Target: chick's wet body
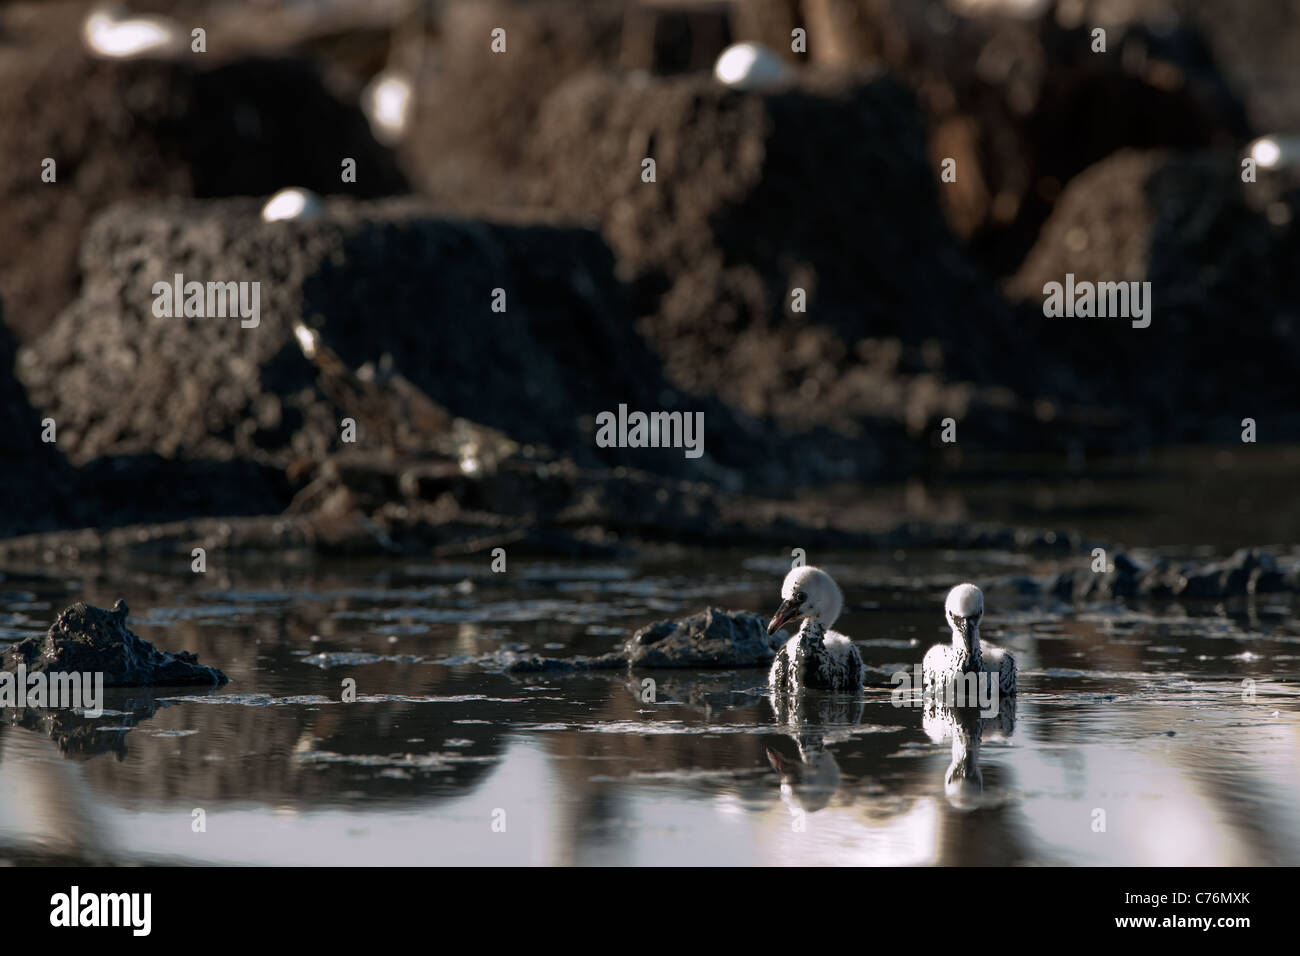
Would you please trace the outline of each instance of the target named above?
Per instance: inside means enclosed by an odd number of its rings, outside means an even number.
[[[836,691],[853,691],[860,688],[862,664],[859,652],[847,637],[834,631],[825,632],[819,623],[807,618],[799,633],[788,641],[778,653],[768,677],[772,686],[796,692],[805,689]]]

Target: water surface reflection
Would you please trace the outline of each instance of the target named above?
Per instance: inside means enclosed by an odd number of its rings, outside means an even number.
[[[57,609],[80,598],[107,607],[119,596],[141,611],[134,629],[169,650],[192,650],[233,678],[221,691],[113,691],[97,719],[66,711],[9,711],[0,725],[0,859],[19,861],[278,863],[657,864],[1300,864],[1300,737],[1296,685],[1300,627],[1288,597],[1229,604],[1065,607],[989,597],[988,636],[1017,654],[1023,690],[1013,711],[985,719],[896,704],[889,689],[793,700],[767,694],[764,670],[514,675],[501,666],[511,653],[601,654],[641,623],[713,603],[760,611],[781,560],[716,554],[620,566],[523,565],[505,577],[468,565],[322,565],[265,567],[205,582],[142,567],[29,579],[0,595],[1,641],[44,629]],[[827,556],[851,603],[840,623],[880,674],[911,667],[942,632],[943,591],[960,576],[1006,574],[1006,554],[975,570],[967,556],[918,554],[891,565],[879,555]],[[356,680],[357,702],[340,702],[343,680]],[[655,701],[645,700],[644,676],[655,679]]]

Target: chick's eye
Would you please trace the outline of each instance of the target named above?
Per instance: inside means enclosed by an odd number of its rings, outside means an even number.
[[[795,597],[796,600],[801,603],[806,599],[806,593],[802,591],[797,591]]]

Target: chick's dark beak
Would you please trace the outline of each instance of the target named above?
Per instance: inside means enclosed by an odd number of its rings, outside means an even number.
[[[962,634],[967,647],[971,646],[976,624],[975,620],[970,617],[959,619]]]
[[[767,632],[769,635],[773,634],[789,621],[798,615],[800,603],[792,598],[783,601],[770,621]]]

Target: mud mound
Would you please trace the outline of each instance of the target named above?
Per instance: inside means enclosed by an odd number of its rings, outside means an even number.
[[[302,461],[304,469],[340,447],[340,419],[358,417],[357,447],[391,451],[395,440],[381,420],[411,418],[410,409],[367,417],[366,394],[358,394],[359,414],[341,394],[367,391],[362,379],[403,382],[446,411],[428,410],[431,431],[445,427],[448,414],[485,424],[521,444],[547,445],[586,464],[646,465],[663,474],[717,475],[713,457],[722,453],[744,466],[762,445],[718,403],[697,403],[665,386],[654,357],[631,328],[608,250],[596,233],[581,228],[442,220],[416,202],[359,203],[331,199],[321,220],[261,223],[254,201],[125,205],[106,212],[89,230],[82,256],[86,288],[45,337],[23,351],[19,371],[37,406],[59,422],[60,447],[79,466],[97,459],[217,463],[233,475],[237,461],[284,472]],[[707,411],[705,458],[690,461],[677,449],[596,448],[594,416],[624,403],[632,409]],[[179,275],[196,283],[259,283],[259,324],[246,328],[240,317],[158,317],[153,286]],[[339,357],[353,385],[334,388],[306,358],[293,329],[301,318],[316,329],[322,344]],[[502,290],[506,312],[493,312],[494,289]]]
[[[1294,371],[1300,358],[1300,193],[1267,180],[1243,185],[1235,154],[1176,155],[1158,152],[1123,152],[1094,166],[1071,183],[1021,270],[1008,285],[1009,294],[1026,300],[1025,329],[1046,350],[1069,355],[1094,383],[1131,406],[1159,439],[1239,440],[1242,417],[1255,418],[1269,439],[1300,434],[1300,416],[1295,409]],[[1124,319],[1045,318],[1042,313],[1045,283],[1064,281],[1069,272],[1079,281],[1151,281],[1151,328],[1135,329]]]
[[[765,621],[759,614],[748,611],[727,612],[714,606],[685,618],[662,620],[638,629],[625,645],[624,653],[633,667],[714,667],[765,666],[771,662],[781,641],[789,638],[784,631],[769,637]]]
[[[402,192],[406,185],[390,153],[374,141],[361,110],[339,100],[327,89],[316,67],[305,60],[244,60],[208,68],[200,56],[176,64],[140,61],[109,62],[92,59],[80,48],[75,17],[55,41],[8,51],[0,59],[0,152],[7,158],[0,172],[0,228],[23,241],[0,244],[0,292],[7,304],[7,320],[25,341],[42,332],[77,292],[76,258],[83,230],[95,213],[115,201],[142,197],[266,195],[288,185],[366,197]],[[357,183],[341,182],[341,158],[357,159]],[[57,182],[41,182],[42,162],[47,156],[57,162]]]
[[[643,331],[664,360],[669,377],[682,388],[719,395],[729,405],[792,430],[824,426],[851,435],[870,419],[920,429],[939,417],[983,405],[989,413],[974,427],[1011,434],[1004,392],[1035,395],[1044,373],[1020,363],[1019,335],[1010,312],[963,254],[946,226],[914,101],[905,87],[888,78],[865,81],[809,78],[796,88],[769,94],[739,94],[702,77],[651,81],[602,75],[577,78],[545,103],[530,155],[537,170],[537,201],[598,218],[624,273],[637,284]],[[807,290],[807,312],[792,312],[794,288]],[[642,181],[643,159],[656,160],[656,182]]]
[[[79,602],[63,610],[43,637],[28,637],[6,648],[0,662],[4,671],[16,672],[21,666],[27,674],[43,673],[50,675],[103,674],[104,686],[175,686],[190,685],[221,686],[228,682],[226,675],[213,667],[199,664],[196,654],[183,651],[173,655],[140,638],[125,625],[129,610],[124,601],[118,599],[111,612]]]
[[[796,4],[795,22],[809,29],[808,63],[839,69],[859,69],[872,63],[884,65],[915,90],[926,118],[933,164],[951,156],[958,161],[958,182],[944,186],[941,196],[952,223],[982,264],[1001,276],[1013,271],[1034,239],[1062,186],[1083,169],[1122,148],[1229,146],[1249,136],[1243,105],[1212,56],[1207,39],[1215,36],[1214,16],[1196,17],[1200,3],[1183,4],[1182,17],[1171,16],[1168,4],[1093,5],[1046,2],[1033,16],[1015,17],[991,13],[962,15],[943,3],[916,3],[911,0],[803,0]],[[740,0],[740,9],[767,12],[770,16],[740,15],[740,34],[784,51],[789,45],[789,16],[790,0]],[[1091,31],[1098,24],[1107,28],[1107,52],[1093,53]]]

